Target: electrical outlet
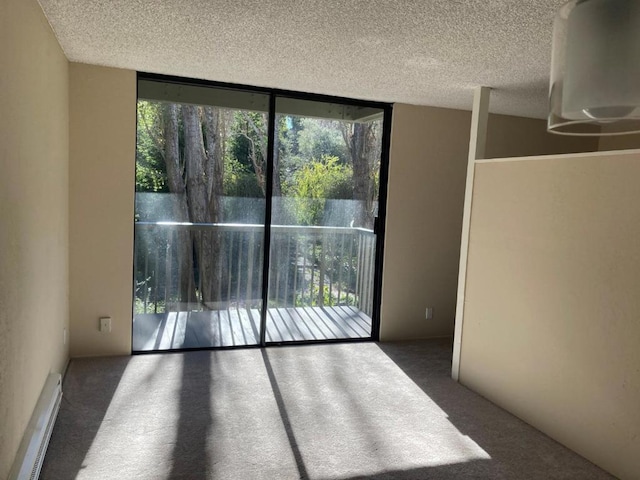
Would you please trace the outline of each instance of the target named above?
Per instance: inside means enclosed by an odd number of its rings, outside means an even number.
[[[65,328],[63,328],[63,345],[66,345],[67,343],[67,329]]]
[[[425,315],[427,320],[429,320],[433,319],[433,307],[428,307],[427,306]]]
[[[100,317],[99,322],[99,329],[101,333],[110,333],[111,331],[111,317]]]

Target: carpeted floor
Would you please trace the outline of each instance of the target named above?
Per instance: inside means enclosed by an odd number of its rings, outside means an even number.
[[[613,477],[541,433],[450,379],[451,343],[430,341],[392,344],[360,343],[181,353],[73,360],[65,379],[63,402],[40,479],[274,479],[464,479],[608,479]]]

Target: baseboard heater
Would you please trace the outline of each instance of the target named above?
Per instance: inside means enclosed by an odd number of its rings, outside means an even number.
[[[8,480],[38,480],[48,444],[59,409],[62,396],[62,384],[61,375],[52,373],[48,376],[31,418],[16,456],[10,475]]]

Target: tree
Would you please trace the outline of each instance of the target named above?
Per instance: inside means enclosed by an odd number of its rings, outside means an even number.
[[[136,191],[145,192],[167,192],[168,190],[166,183],[166,170],[164,162],[163,151],[162,138],[156,131],[158,118],[159,116],[158,111],[161,106],[160,104],[143,101],[139,101],[137,112],[138,129],[137,134],[136,163]]]
[[[172,207],[172,220],[178,223],[213,224],[222,222],[222,194],[224,171],[223,149],[220,132],[222,121],[219,109],[208,106],[184,105],[173,103],[139,102],[137,191],[165,191],[171,193]],[[219,260],[223,257],[223,244],[220,234],[210,227],[188,228],[178,225],[166,237],[175,258],[169,257],[165,259],[164,275],[167,282],[175,280],[177,287],[174,300],[181,303],[189,303],[197,299],[208,305],[218,300],[219,284],[226,276],[226,263]]]
[[[219,117],[217,109],[192,105],[182,105],[182,117],[184,133],[184,161],[185,165],[184,180],[190,222],[198,224],[218,224],[222,219],[221,193],[223,180],[223,164],[218,134]],[[200,286],[200,291],[204,305],[209,305],[213,302],[221,300],[218,295],[223,274],[222,245],[220,234],[210,227],[192,231],[192,239],[196,249],[197,280]]]
[[[315,160],[306,164],[296,172],[292,183],[287,190],[289,194],[295,198],[296,207],[295,211],[297,222],[302,225],[321,225],[325,204],[327,199],[349,198],[352,191],[351,179],[353,175],[351,167],[340,164],[338,157],[323,156],[320,160]]]
[[[381,143],[378,139],[378,133],[381,127],[381,121],[376,121],[365,123],[348,123],[343,125],[343,137],[348,150],[353,170],[353,180],[354,184],[353,199],[360,203],[354,222],[354,226],[372,229],[374,221],[374,202],[377,197],[376,179],[374,173],[379,170]]]
[[[347,164],[349,160],[348,153],[342,133],[343,122],[312,118],[303,118],[301,121],[303,128],[299,130],[298,139],[299,150],[301,157],[308,161],[311,159],[319,159],[325,156],[337,157],[340,163]]]
[[[174,221],[182,223],[190,220],[189,210],[183,173],[185,169],[180,157],[178,112],[180,108],[177,104],[166,103],[162,105],[162,117],[164,148],[164,163],[167,175],[167,183],[169,190],[173,195],[173,215]],[[176,242],[175,246],[176,250],[178,274],[178,293],[179,301],[188,301],[194,297],[192,271],[191,267],[193,255],[193,250],[190,232],[181,227],[177,227],[175,236]]]
[[[164,275],[173,286],[167,298],[179,302],[202,301],[205,307],[216,309],[215,302],[229,300],[227,292],[240,291],[233,258],[245,262],[246,238],[232,247],[212,224],[224,223],[227,213],[236,218],[234,212],[245,212],[243,202],[224,202],[224,196],[264,197],[266,193],[268,146],[267,140],[268,116],[264,113],[185,104],[140,101],[138,105],[138,137],[136,187],[137,192],[166,192],[172,194],[172,221],[199,224],[195,227],[174,226],[169,238],[172,257],[167,257]],[[374,201],[377,195],[377,172],[379,167],[381,122],[352,123],[277,114],[273,157],[274,167],[273,196],[285,194],[296,208],[278,214],[278,222],[317,225],[323,220],[326,199],[356,199],[361,205],[352,225],[373,228]],[[161,290],[163,285],[144,278],[149,273],[146,267],[135,275],[139,285],[144,283],[147,290]],[[271,244],[272,251],[281,256],[288,252],[289,239],[273,237]],[[157,262],[148,262],[148,255],[162,255],[157,246],[153,252],[147,248],[147,262],[158,270]],[[290,258],[289,268],[296,268],[298,258]],[[136,255],[143,247],[136,244]]]
[[[236,134],[245,141],[235,141],[235,151],[237,159],[249,158],[259,186],[264,197],[266,194],[267,166],[268,152],[268,115],[264,113],[241,111],[237,114],[237,127]],[[283,116],[276,116],[276,130],[274,138],[273,173],[272,195],[278,197],[282,195],[282,177],[280,169],[280,160],[283,148],[282,141],[284,120]]]

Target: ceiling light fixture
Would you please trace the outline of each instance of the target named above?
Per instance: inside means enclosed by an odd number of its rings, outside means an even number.
[[[550,88],[550,105],[547,130],[554,133],[569,135],[616,135],[640,132],[640,2],[636,0],[572,0],[561,7],[555,19],[554,28]]]

